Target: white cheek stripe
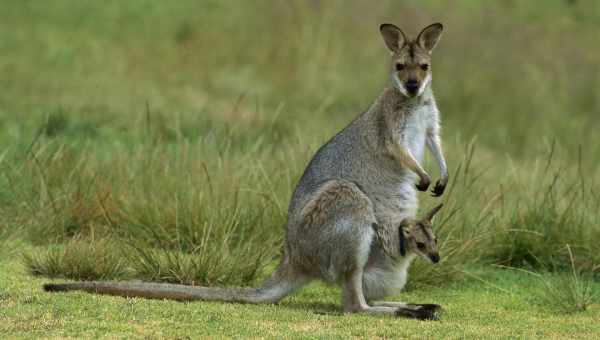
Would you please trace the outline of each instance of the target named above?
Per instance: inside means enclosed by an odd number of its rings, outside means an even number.
[[[395,86],[403,95],[408,96],[408,92],[407,91],[404,87],[402,83],[398,77],[397,73],[393,72],[395,73],[392,73],[392,82]]]
[[[421,96],[423,93],[428,84],[431,82],[431,75],[432,74],[428,73],[421,85],[418,92],[418,96]]]
[[[408,97],[409,96],[407,91],[402,83],[398,77],[397,73],[392,73],[392,82],[399,91],[404,95]],[[417,96],[421,96],[430,82],[431,82],[431,74],[427,74],[418,91]]]

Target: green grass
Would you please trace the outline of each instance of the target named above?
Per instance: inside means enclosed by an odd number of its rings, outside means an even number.
[[[258,306],[220,303],[156,301],[99,296],[83,293],[51,294],[43,292],[39,286],[48,279],[32,279],[17,263],[3,261],[0,266],[0,334],[10,337],[53,337],[168,338],[191,337],[338,338],[356,337],[361,338],[491,338],[592,338],[600,332],[600,326],[596,321],[600,316],[600,306],[597,301],[584,312],[566,315],[537,302],[534,294],[544,287],[543,283],[526,273],[495,269],[469,269],[478,279],[468,283],[410,291],[393,298],[402,301],[440,303],[445,308],[440,322],[432,322],[369,316],[341,316],[339,306],[340,290],[319,284],[313,284],[277,305]],[[594,283],[592,287],[596,292],[600,291],[600,284]],[[551,282],[560,279],[548,277]]]
[[[63,246],[54,245],[34,252],[23,254],[23,263],[29,270],[31,274],[49,277],[66,277],[81,280],[87,280],[117,278],[127,278],[127,269],[123,260],[123,255],[118,247],[109,243],[105,240],[101,240],[97,242],[84,242],[77,240],[73,240]]]
[[[0,0],[0,144],[0,245],[5,285],[26,282],[2,296],[25,337],[47,326],[59,336],[71,326],[84,328],[92,319],[97,328],[87,331],[145,329],[183,336],[189,327],[203,327],[207,334],[260,335],[263,330],[330,335],[396,335],[408,326],[437,335],[489,335],[502,326],[493,322],[498,315],[518,325],[501,333],[517,337],[534,336],[537,330],[551,337],[568,336],[567,324],[572,323],[574,335],[594,332],[590,315],[598,317],[595,304],[581,314],[562,316],[555,310],[571,312],[590,295],[585,287],[597,285],[600,269],[600,181],[598,129],[600,69],[599,25],[600,7],[594,0],[554,0],[487,2],[392,1],[368,2],[290,0],[241,2],[180,0],[176,4],[149,0],[21,2]],[[138,279],[208,285],[255,285],[280,257],[287,206],[294,186],[314,151],[371,104],[386,82],[387,52],[376,30],[381,22],[394,22],[410,33],[433,21],[443,21],[446,31],[433,56],[434,88],[443,119],[443,142],[452,178],[436,226],[443,261],[437,267],[417,261],[411,273],[409,296],[450,306],[446,320],[440,325],[363,317],[343,318],[312,313],[313,307],[329,310],[336,301],[328,289],[317,286],[289,301],[289,314],[277,307],[147,302],[75,295],[59,296],[40,295],[37,289],[44,277],[79,279]],[[542,280],[504,270],[486,273],[485,285],[464,270],[491,264],[514,267],[542,274]],[[531,301],[523,297],[537,295],[524,281],[543,290],[557,288],[556,301]],[[421,193],[422,211],[440,202]],[[430,156],[424,164],[434,179],[439,174]],[[261,315],[273,321],[262,327],[257,322]],[[180,315],[191,306],[200,314]],[[116,321],[98,321],[106,315],[115,315]],[[145,317],[129,324],[127,315]],[[573,256],[563,250],[568,243]]]

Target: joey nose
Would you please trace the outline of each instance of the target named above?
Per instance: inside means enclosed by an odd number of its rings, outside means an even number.
[[[440,257],[438,253],[434,253],[436,254],[433,254],[429,256],[431,261],[434,263],[438,263],[440,261]]]
[[[419,87],[418,81],[415,79],[410,79],[406,81],[405,86],[407,91],[412,94],[416,93]]]

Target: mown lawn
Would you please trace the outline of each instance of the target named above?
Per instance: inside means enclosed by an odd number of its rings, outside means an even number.
[[[163,338],[211,337],[300,338],[494,338],[594,338],[600,334],[600,305],[594,304],[585,312],[564,314],[539,303],[540,294],[544,294],[544,285],[530,274],[503,269],[474,268],[469,272],[479,278],[443,287],[414,290],[403,294],[396,299],[413,302],[434,302],[444,306],[441,321],[420,321],[358,315],[342,315],[339,311],[339,290],[319,284],[312,284],[297,294],[284,300],[281,304],[256,306],[236,304],[195,302],[187,303],[99,296],[83,293],[53,294],[43,292],[40,285],[49,279],[33,278],[24,272],[24,267],[13,258],[0,261],[0,334],[2,338],[62,337]],[[594,283],[595,292],[600,291],[600,283]]]

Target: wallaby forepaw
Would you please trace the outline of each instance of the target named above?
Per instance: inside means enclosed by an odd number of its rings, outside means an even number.
[[[436,183],[435,187],[433,188],[431,192],[432,192],[431,196],[436,197],[437,197],[441,196],[444,192],[446,185],[441,183],[441,180],[438,180]]]
[[[416,187],[419,191],[423,191],[423,192],[427,191],[430,185],[430,180],[427,178],[423,179],[423,177],[416,186]]]
[[[399,308],[396,311],[396,317],[403,317],[412,318],[420,320],[426,320],[439,321],[442,310],[441,306],[436,304],[420,304],[416,305],[409,305],[409,308]]]

